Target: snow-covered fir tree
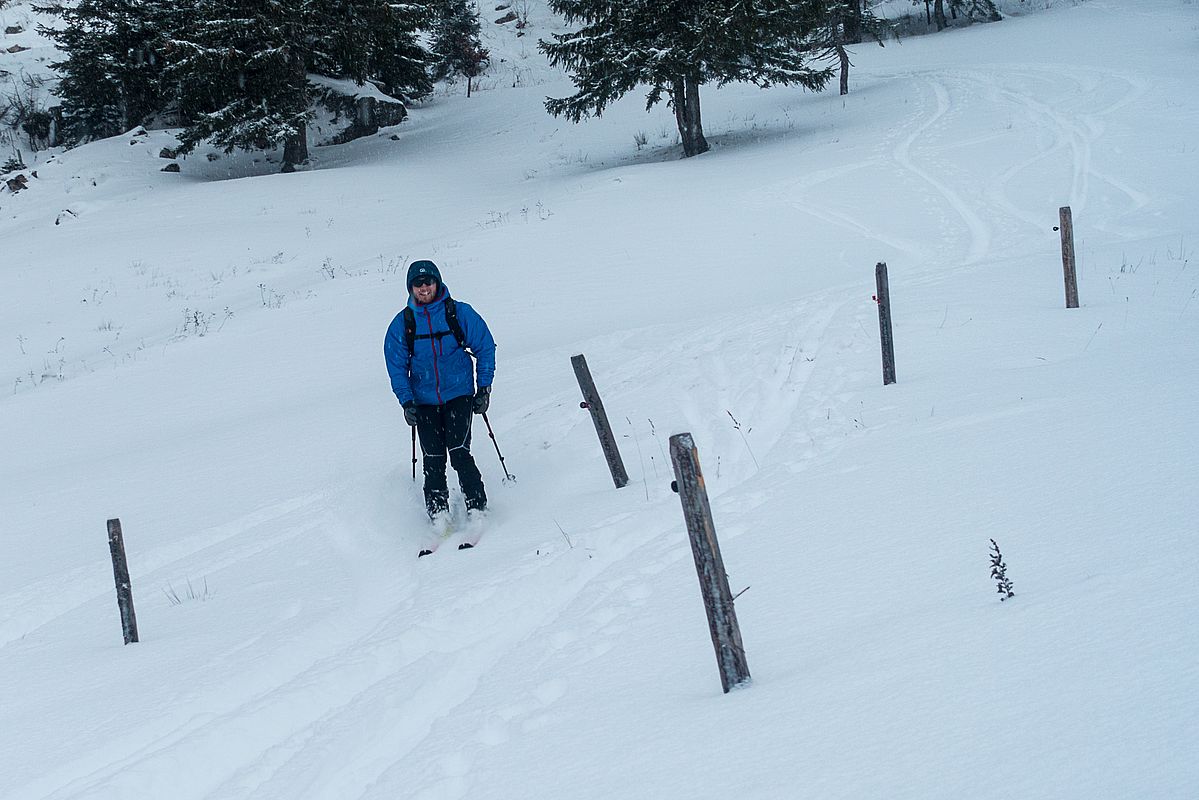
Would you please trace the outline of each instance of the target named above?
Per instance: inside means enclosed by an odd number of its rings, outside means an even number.
[[[471,95],[471,81],[487,69],[490,53],[482,44],[480,37],[480,25],[478,7],[469,0],[444,0],[439,5],[431,49],[433,56],[433,77],[439,81],[461,75],[467,78],[467,97]]]
[[[815,90],[823,89],[832,75],[831,67],[813,68],[807,62],[816,45],[812,37],[821,22],[827,0],[628,0],[549,0],[549,7],[577,30],[538,43],[553,65],[567,68],[578,91],[569,97],[547,99],[546,110],[576,122],[585,116],[600,115],[610,103],[642,84],[648,85],[647,108],[656,105],[665,93],[676,118],[685,156],[697,155],[709,149],[702,127],[699,87],[706,83],[751,82],[760,86],[797,84]]]
[[[972,19],[985,19],[989,21],[999,21],[1002,17],[995,4],[994,0],[948,0],[951,14],[955,19],[960,12]]]
[[[888,31],[888,24],[875,15],[871,3],[863,0],[828,0],[822,5],[820,20],[813,34],[815,53],[822,57],[835,58],[839,67],[839,87],[841,96],[849,93],[848,80],[851,63],[846,45],[860,43],[867,37],[882,46],[884,34]]]
[[[430,25],[434,16],[432,0],[396,3],[385,0],[320,0],[314,3],[317,22],[312,31],[309,71],[326,76],[351,79],[361,84],[369,81],[376,84],[384,93],[401,100],[414,100],[428,95],[433,89],[429,71],[432,55],[419,42],[420,31]]]
[[[955,20],[959,13],[965,13],[970,19],[984,18],[990,21],[997,21],[1002,18],[993,0],[911,0],[914,5],[924,4],[929,24],[935,23],[938,31],[946,29],[949,25],[949,20],[945,13],[947,9]]]
[[[59,93],[64,99],[64,118],[68,138],[76,141],[113,135],[158,116],[181,126],[180,153],[187,153],[206,140],[230,150],[284,147],[284,170],[307,159],[307,124],[312,112],[309,73],[375,83],[386,93],[403,100],[422,97],[433,90],[427,67],[431,56],[418,40],[418,31],[430,22],[430,2],[393,3],[386,0],[94,0],[80,0],[76,6],[40,9],[60,15],[66,24],[59,30],[45,30],[68,56],[56,66],[62,77]]]
[[[154,0],[81,0],[73,5],[35,6],[35,10],[61,17],[62,27],[40,26],[40,33],[55,42],[67,57],[50,65],[62,76],[56,92],[63,102],[63,140],[73,143],[115,135],[146,122],[165,106],[162,47],[177,14],[176,5]]]
[[[197,4],[187,26],[176,32],[167,46],[171,61],[167,71],[177,90],[177,101],[188,124],[179,137],[181,154],[189,152],[206,139],[227,149],[262,149],[284,145],[284,170],[307,159],[306,129],[310,115],[306,54],[313,29],[315,4],[304,0],[219,0]]]

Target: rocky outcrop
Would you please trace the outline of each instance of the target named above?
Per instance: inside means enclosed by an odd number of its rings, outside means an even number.
[[[407,117],[407,110],[404,104],[377,91],[373,86],[357,87],[348,82],[331,82],[317,85],[318,103],[332,115],[332,122],[335,132],[328,134],[321,144],[340,144],[377,133],[382,128],[399,124]]]

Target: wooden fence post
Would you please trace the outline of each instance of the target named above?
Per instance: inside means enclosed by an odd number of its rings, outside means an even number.
[[[697,451],[690,433],[682,433],[670,437],[670,450],[674,471],[698,576],[724,693],[748,681],[750,675],[730,589],[717,540],[704,480],[700,468]]]
[[[130,580],[123,540],[120,519],[110,519],[107,523],[108,534],[118,601],[125,645],[139,641]]]
[[[1065,285],[1066,303],[1067,308],[1079,308],[1076,272],[1076,266],[1072,219],[1072,212],[1069,206],[1059,208],[1059,224]]]
[[[572,356],[571,361],[585,401],[580,406],[589,410],[616,488],[621,488],[627,485],[629,480],[613,433],[601,400],[583,354]]]
[[[896,383],[895,357],[894,352],[887,266],[885,262],[878,262],[876,266],[876,283],[877,293],[875,297],[878,307],[883,368],[883,377],[884,385]]]

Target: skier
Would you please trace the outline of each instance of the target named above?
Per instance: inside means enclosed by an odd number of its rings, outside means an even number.
[[[430,260],[413,261],[407,273],[408,304],[390,323],[384,342],[384,353],[393,391],[403,408],[405,421],[416,428],[423,456],[425,506],[431,520],[448,511],[446,460],[456,470],[467,510],[482,511],[487,501],[481,474],[470,451],[472,414],[483,414],[488,410],[495,365],[495,342],[485,322],[469,304],[455,301],[442,281],[438,267]]]

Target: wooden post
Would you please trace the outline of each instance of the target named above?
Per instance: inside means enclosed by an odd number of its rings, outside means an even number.
[[[690,433],[682,433],[670,437],[670,449],[676,482],[682,505],[724,692],[748,681],[750,676],[733,601],[714,528],[709,502],[696,448]]]
[[[120,519],[109,519],[107,525],[119,609],[121,614],[122,628],[125,644],[139,641],[130,580],[129,576]]]
[[[601,399],[596,388],[583,354],[570,358],[585,401],[580,406],[589,410],[616,488],[621,488],[627,485],[629,480]]]
[[[1067,308],[1079,308],[1076,272],[1076,267],[1071,208],[1066,206],[1059,209],[1059,224],[1065,285],[1066,303]]]
[[[883,368],[883,377],[884,385],[896,383],[895,357],[894,352],[887,266],[885,262],[878,262],[876,266],[876,281],[877,293],[875,297],[878,307]]]

